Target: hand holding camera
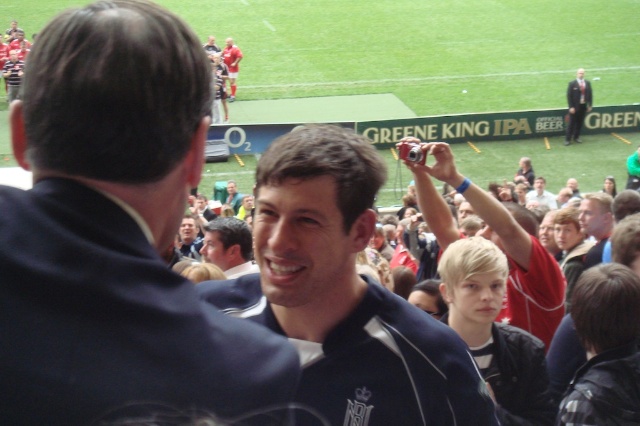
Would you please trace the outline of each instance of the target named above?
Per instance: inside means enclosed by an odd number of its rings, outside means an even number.
[[[414,137],[406,137],[396,144],[399,151],[399,156],[414,174],[419,175],[425,173],[456,188],[463,182],[464,176],[458,173],[450,145],[444,142],[435,142],[423,143],[418,139]],[[432,157],[433,163],[427,167],[426,163],[426,158],[428,154]]]
[[[399,151],[399,158],[402,160],[412,162],[423,165],[425,165],[426,161],[426,153],[422,151],[421,145],[417,143],[402,141],[397,144]]]

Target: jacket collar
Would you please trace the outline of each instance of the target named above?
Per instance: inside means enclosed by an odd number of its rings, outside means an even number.
[[[571,382],[571,387],[579,379],[590,369],[595,365],[605,362],[629,357],[638,352],[638,341],[631,342],[632,343],[608,350],[598,354],[589,360],[579,368]]]

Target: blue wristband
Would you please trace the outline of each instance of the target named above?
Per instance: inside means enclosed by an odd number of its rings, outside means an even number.
[[[465,177],[464,180],[461,185],[456,188],[456,192],[462,194],[468,189],[471,184],[471,180]]]

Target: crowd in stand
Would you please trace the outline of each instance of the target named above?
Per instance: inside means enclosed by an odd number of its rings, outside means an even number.
[[[399,144],[413,144],[431,159],[428,165],[404,160],[414,176],[397,214],[380,215],[371,207],[388,176],[384,160],[366,137],[335,125],[303,125],[275,140],[259,158],[254,186],[243,195],[233,179],[210,201],[198,191],[207,130],[216,106],[208,89],[221,90],[220,57],[214,49],[208,62],[194,33],[171,12],[144,0],[102,1],[56,17],[42,32],[43,49],[32,54],[25,78],[42,84],[32,85],[9,112],[14,154],[21,167],[33,170],[34,188],[28,191],[0,186],[0,298],[1,382],[0,417],[6,424],[210,424],[219,415],[226,424],[460,425],[635,424],[640,423],[640,308],[640,194],[632,188],[617,192],[613,177],[606,177],[602,191],[582,194],[574,177],[557,196],[547,191],[545,178],[535,175],[531,160],[523,157],[513,181],[481,188],[459,171],[449,144],[405,138]],[[101,64],[87,63],[95,48],[86,44],[68,54],[86,34],[114,47]],[[132,87],[121,87],[120,54],[144,71],[128,74]],[[134,39],[148,55],[121,48]],[[144,115],[151,98],[155,103],[154,114]],[[157,38],[153,29],[164,28],[167,38]],[[183,72],[175,74],[174,63],[185,63]],[[69,58],[68,69],[52,59]],[[627,162],[635,168],[640,149]],[[236,92],[230,68],[231,102]],[[140,157],[155,159],[140,168]],[[26,228],[39,238],[23,238]],[[71,85],[85,89],[72,94]]]
[[[358,272],[366,275],[433,317],[447,323],[463,337],[489,385],[498,409],[498,418],[504,424],[552,424],[562,404],[562,422],[570,423],[586,413],[568,411],[563,396],[576,388],[570,381],[587,359],[587,350],[576,334],[572,319],[574,292],[584,271],[612,261],[611,238],[617,223],[640,227],[640,193],[631,189],[618,192],[614,177],[606,176],[602,190],[582,194],[576,178],[569,178],[566,185],[555,194],[548,191],[544,177],[535,175],[531,160],[523,157],[512,181],[492,184],[485,191],[467,181],[456,182],[453,158],[447,147],[427,144],[447,174],[432,165],[429,172],[410,166],[415,176],[402,199],[403,205],[396,214],[380,214],[368,246],[356,258]],[[252,228],[245,221],[253,216],[253,197],[239,194],[234,181],[229,181],[226,201],[219,211],[236,212],[235,219],[206,218],[206,197],[198,196],[204,203],[191,208],[192,220],[201,226],[199,239],[192,243],[198,248],[190,254],[184,250],[184,242],[177,245],[184,256],[216,264],[223,272],[242,264],[246,273],[258,272],[249,245]],[[620,240],[617,254],[614,241],[613,260],[622,258],[620,250],[636,254],[623,262],[640,276],[640,240],[628,237]],[[489,300],[484,315],[478,316],[474,306],[467,301],[476,290],[469,290],[469,283],[480,289],[486,285]],[[242,239],[246,240],[246,256],[240,256],[232,264],[212,255],[214,245],[220,253],[240,249]],[[444,179],[443,193],[437,192],[430,178]],[[234,232],[228,226],[214,225],[221,220],[235,221]],[[252,200],[243,213],[241,200]]]

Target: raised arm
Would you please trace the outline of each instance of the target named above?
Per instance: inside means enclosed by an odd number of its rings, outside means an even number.
[[[435,161],[431,166],[414,164],[409,165],[416,176],[416,189],[418,181],[417,176],[427,174],[456,188],[463,193],[464,197],[473,207],[477,215],[483,219],[488,228],[483,230],[484,236],[499,244],[509,257],[526,270],[528,271],[532,247],[531,237],[516,221],[508,210],[499,201],[476,185],[467,180],[457,170],[451,148],[448,144],[441,142],[422,144],[423,151],[428,153]],[[500,239],[492,238],[491,233],[495,233]]]
[[[458,240],[460,236],[450,209],[445,200],[439,193],[432,180],[428,172],[426,167],[410,162],[404,162],[413,173],[416,189],[418,205],[424,219],[430,230],[435,236],[442,251],[443,251],[452,243]],[[420,143],[420,140],[413,138],[405,138],[400,142],[416,143]],[[427,152],[426,144],[422,144],[423,152]]]

